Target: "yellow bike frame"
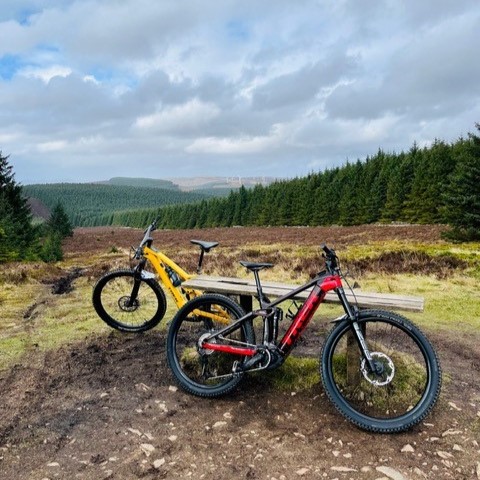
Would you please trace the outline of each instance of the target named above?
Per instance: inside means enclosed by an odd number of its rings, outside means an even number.
[[[182,292],[183,291],[192,298],[202,293],[194,290],[186,290],[182,288],[175,287],[165,269],[162,265],[166,265],[176,272],[182,282],[191,278],[192,276],[187,273],[180,267],[163,253],[150,247],[144,246],[143,249],[143,256],[148,260],[155,270],[160,280],[170,293],[176,304],[179,310],[187,301],[187,300]]]
[[[148,272],[143,271],[146,261],[150,262],[158,277],[174,300],[178,309],[184,306],[189,300],[203,293],[195,290],[182,288],[181,284],[192,277],[164,254],[156,249],[152,248],[153,238],[151,235],[156,228],[157,219],[144,232],[144,237],[135,252],[134,258],[139,261],[140,273],[144,278],[148,276]],[[229,320],[222,311],[217,313],[213,312],[195,311],[192,314],[203,316],[228,325]],[[170,269],[180,278],[180,284],[177,286],[172,282],[168,270]],[[204,250],[202,250],[199,262],[199,270],[203,258]],[[218,243],[214,243],[207,248],[211,248]],[[200,243],[204,249],[206,247]]]
[[[186,289],[182,287],[176,287],[172,282],[164,267],[168,266],[179,276],[182,282],[192,278],[192,275],[188,274],[180,267],[163,253],[151,247],[143,246],[143,257],[150,262],[159,278],[161,282],[167,289],[174,300],[179,310],[190,299],[202,294],[202,292],[191,289]],[[217,314],[209,312],[194,310],[193,314],[208,318],[224,324],[229,324],[229,319],[221,312]]]

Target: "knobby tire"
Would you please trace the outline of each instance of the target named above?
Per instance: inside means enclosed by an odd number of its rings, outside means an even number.
[[[99,279],[93,290],[92,301],[96,312],[105,323],[114,329],[124,332],[143,332],[156,327],[165,315],[167,302],[164,292],[156,280],[152,278],[145,279],[141,277],[139,292],[137,298],[131,307],[127,306],[134,283],[138,276],[133,270],[123,269],[109,272]]]
[[[407,430],[422,421],[434,406],[440,394],[441,382],[441,370],[436,352],[424,334],[415,325],[405,318],[395,313],[378,310],[366,310],[359,313],[358,323],[364,334],[367,345],[375,360],[380,363],[381,375],[373,374],[364,367],[362,372],[362,357],[357,343],[353,336],[351,323],[347,320],[340,321],[332,330],[325,341],[321,356],[321,377],[327,395],[341,414],[359,427],[372,432],[392,433]]]
[[[244,311],[241,307],[226,296],[215,294],[205,294],[191,300],[177,312],[169,328],[166,347],[168,364],[177,382],[183,390],[191,394],[202,397],[217,397],[227,394],[236,388],[241,381],[244,374],[231,375],[234,362],[242,362],[245,357],[214,351],[202,351],[198,346],[200,336],[215,332],[245,315]],[[217,340],[226,341],[232,339],[237,342],[247,343],[251,345],[255,344],[255,338],[251,320],[241,324],[238,329],[227,336],[227,340]],[[208,317],[212,312],[225,318],[225,322],[217,322]],[[207,316],[202,316],[200,312],[207,312]]]

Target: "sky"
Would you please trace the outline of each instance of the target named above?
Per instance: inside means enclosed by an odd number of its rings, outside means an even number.
[[[380,149],[391,152],[407,151],[414,143],[427,146],[437,139],[453,142],[473,131],[480,120],[480,2],[476,0],[240,0],[204,1],[100,0],[2,0],[0,4],[0,152],[8,156],[19,183],[86,182],[121,176],[161,178],[204,176],[302,176],[373,155]]]

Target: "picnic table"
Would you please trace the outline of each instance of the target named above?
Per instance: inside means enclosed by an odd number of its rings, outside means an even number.
[[[202,275],[198,275],[186,281],[182,285],[185,287],[212,293],[220,293],[226,295],[239,295],[241,306],[247,311],[252,311],[253,307],[253,299],[257,294],[256,284],[254,279]],[[380,293],[365,292],[355,289],[353,294],[349,289],[345,289],[347,297],[352,303],[356,304],[361,308],[384,308],[392,310],[418,311],[423,311],[424,307],[424,301],[423,297]],[[283,296],[298,286],[289,284],[274,282],[262,282],[262,288],[263,292],[266,296],[275,298]],[[338,297],[333,291],[326,294],[325,302],[330,303],[339,303]],[[312,289],[308,289],[295,296],[294,299],[301,301],[305,301]]]

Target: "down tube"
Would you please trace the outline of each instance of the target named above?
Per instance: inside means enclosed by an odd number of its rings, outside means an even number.
[[[301,308],[298,312],[289,328],[280,342],[279,348],[285,357],[290,353],[300,335],[306,327],[313,316],[318,307],[325,298],[326,292],[322,290],[317,283]]]

